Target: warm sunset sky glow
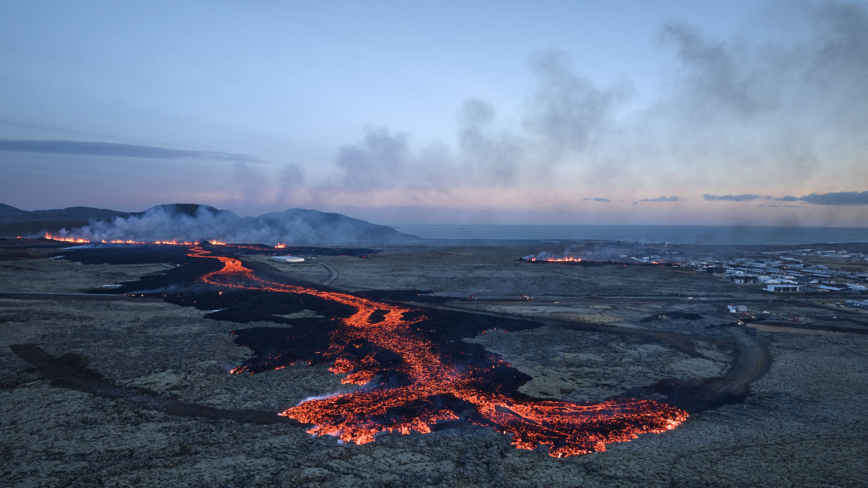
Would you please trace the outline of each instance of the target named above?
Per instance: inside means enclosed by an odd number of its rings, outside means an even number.
[[[668,2],[341,2],[337,1],[169,2],[3,2],[0,11],[0,202],[28,210],[83,205],[129,211],[172,202],[202,203],[248,215],[299,207],[341,212],[380,223],[646,223],[868,226],[868,1]]]

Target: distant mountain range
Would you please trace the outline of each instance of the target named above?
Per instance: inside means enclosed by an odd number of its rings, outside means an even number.
[[[395,244],[422,240],[417,237],[404,234],[390,227],[375,224],[336,213],[326,213],[315,210],[295,209],[261,215],[257,217],[240,217],[232,212],[198,204],[169,204],[152,207],[142,212],[122,212],[106,209],[79,207],[50,210],[26,211],[0,203],[0,236],[12,237],[20,235],[30,235],[47,231],[55,233],[65,228],[73,235],[94,240],[107,239],[159,240],[182,239],[216,239],[243,242],[273,244],[280,242],[301,245],[324,245]]]
[[[0,204],[0,236],[14,236],[30,234],[45,230],[55,232],[62,228],[79,227],[87,225],[90,220],[97,219],[110,219],[117,216],[126,215],[126,213],[112,210],[86,207],[72,207],[61,209],[26,211],[4,204]]]

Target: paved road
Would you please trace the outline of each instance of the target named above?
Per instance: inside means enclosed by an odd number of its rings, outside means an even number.
[[[767,303],[773,301],[788,301],[794,299],[787,296],[745,297],[721,296],[699,297],[644,296],[602,296],[592,297],[558,296],[549,295],[528,297],[515,295],[493,296],[476,295],[474,300],[481,302],[528,301],[541,305],[565,304],[587,303],[592,304],[621,303],[657,303],[661,302],[674,303],[705,303],[709,302],[720,303]],[[461,299],[468,299],[467,295],[461,294],[437,294],[433,295]]]
[[[139,302],[146,301],[153,301],[162,302],[162,299],[156,298],[149,298],[132,296],[115,294],[98,294],[76,293],[55,293],[33,292],[20,292],[0,291],[0,298],[24,299],[39,300],[91,300],[114,301],[135,301]]]

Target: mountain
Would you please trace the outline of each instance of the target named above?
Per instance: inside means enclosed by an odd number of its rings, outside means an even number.
[[[104,219],[126,214],[126,213],[112,210],[87,207],[72,207],[61,209],[26,211],[4,204],[0,204],[0,224],[61,220],[69,220],[82,221],[86,222],[91,219]]]
[[[240,217],[233,212],[197,204],[169,204],[154,206],[142,212],[123,213],[111,210],[76,207],[65,209],[28,212],[0,203],[0,235],[12,236],[39,233],[46,230],[55,232],[62,228],[69,229],[70,235],[95,240],[200,240],[215,239],[231,242],[274,244],[336,246],[397,244],[420,241],[420,238],[401,233],[390,227],[375,224],[336,213],[327,213],[309,209],[294,209],[266,214],[256,217]]]
[[[154,206],[143,212],[130,213],[129,215],[142,215],[150,211],[163,211],[169,213],[181,214],[193,217],[199,212],[204,212],[213,216],[224,212],[233,213],[229,211],[222,211],[208,205],[181,203],[177,203],[175,204],[166,204]]]
[[[25,211],[9,205],[0,204],[0,236],[14,236],[39,232],[45,230],[55,232],[64,227],[78,227],[86,225],[93,219],[109,219],[126,213],[113,210],[87,207],[72,207],[61,209],[30,211]]]
[[[288,236],[294,235],[299,236],[301,232],[311,232],[300,235],[310,236],[310,242],[330,242],[334,245],[364,243],[391,243],[412,240],[419,240],[419,238],[402,233],[390,227],[370,223],[366,221],[349,217],[336,213],[326,213],[315,210],[305,209],[291,209],[281,212],[264,214],[254,219],[254,227],[276,228],[283,228]]]

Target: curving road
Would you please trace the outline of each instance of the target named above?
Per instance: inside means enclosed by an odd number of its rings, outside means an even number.
[[[329,276],[321,283],[324,285],[328,285],[330,284],[339,278],[339,272],[333,267],[327,263],[321,261],[311,257],[311,261],[322,266],[329,272]]]

